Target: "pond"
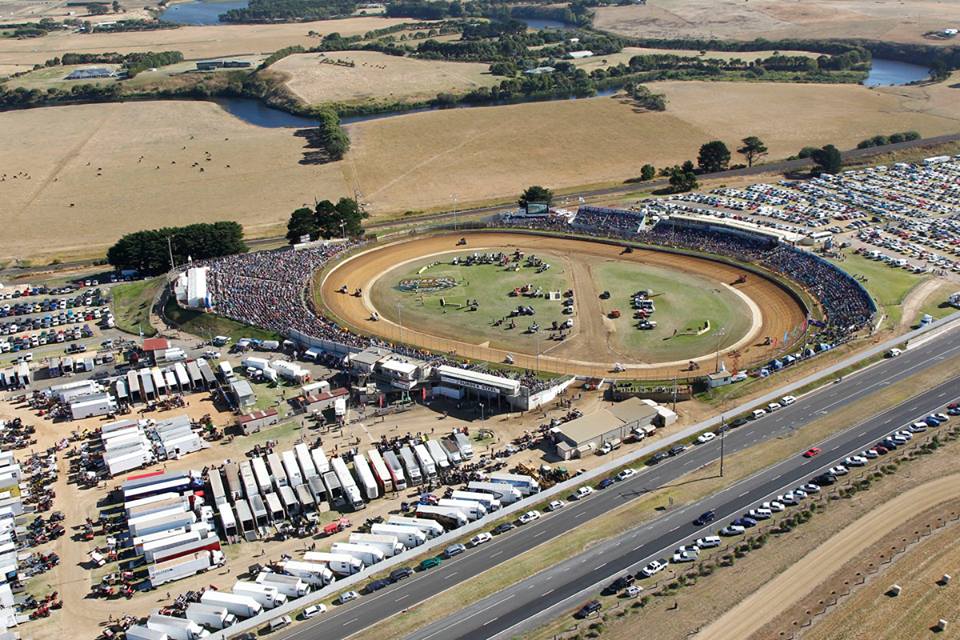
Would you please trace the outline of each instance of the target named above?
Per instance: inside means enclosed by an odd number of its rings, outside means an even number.
[[[548,29],[556,29],[561,30],[574,29],[576,26],[557,20],[529,18],[518,18],[522,21],[527,24],[528,28],[537,30]]]
[[[191,0],[189,1],[172,5],[160,15],[160,19],[169,22],[185,25],[212,25],[221,24],[219,20],[220,15],[231,9],[247,8],[248,0],[216,0],[212,1],[202,0]]]
[[[929,69],[924,66],[879,58],[873,58],[871,67],[868,77],[864,80],[863,84],[870,87],[879,86],[905,85],[912,82],[925,80],[929,78]]]

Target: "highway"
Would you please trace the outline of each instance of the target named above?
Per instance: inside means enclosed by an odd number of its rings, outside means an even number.
[[[451,617],[436,622],[412,635],[411,640],[447,640],[455,638],[489,638],[501,633],[517,634],[519,623],[532,624],[535,616],[559,606],[570,606],[569,599],[627,567],[661,556],[697,532],[690,523],[699,512],[712,508],[718,511],[718,522],[769,495],[791,488],[852,452],[860,450],[896,428],[960,396],[960,376],[905,402],[881,416],[871,417],[819,445],[825,452],[811,461],[795,456],[692,505],[673,511],[626,534],[485,599],[471,603]],[[563,510],[498,537],[492,542],[446,561],[440,566],[294,627],[281,636],[284,640],[341,640],[463,582],[540,544],[546,543],[652,490],[665,485],[719,457],[719,439],[638,473],[635,477],[579,502],[569,503]],[[886,360],[805,396],[795,404],[725,434],[724,447],[727,454],[742,450],[768,439],[786,436],[837,408],[864,397],[943,360],[960,354],[951,330],[894,359]]]

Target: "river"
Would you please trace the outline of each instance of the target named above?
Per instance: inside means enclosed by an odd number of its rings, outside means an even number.
[[[172,5],[160,15],[160,19],[169,22],[185,25],[213,25],[220,24],[219,16],[231,9],[247,8],[248,0],[191,0],[187,2],[179,3]]]

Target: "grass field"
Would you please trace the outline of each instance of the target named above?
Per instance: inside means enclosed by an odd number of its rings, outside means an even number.
[[[953,282],[943,282],[931,292],[921,306],[919,311],[911,321],[916,323],[925,314],[929,314],[937,320],[957,311],[956,307],[950,305],[946,302],[952,294],[960,290],[960,285]]]
[[[111,296],[111,307],[114,314],[117,327],[121,330],[138,336],[141,330],[146,337],[155,335],[157,331],[150,323],[150,312],[153,301],[164,283],[164,277],[158,277],[130,283],[117,285],[110,290]]]
[[[365,102],[413,102],[434,98],[440,92],[458,94],[483,86],[491,86],[500,80],[488,72],[488,64],[481,63],[437,61],[394,56],[368,51],[343,51],[341,52],[301,54],[289,56],[271,66],[272,70],[289,75],[287,86],[304,101],[312,104],[330,102],[346,103]],[[355,65],[335,64],[328,61],[336,61]]]
[[[164,308],[164,315],[171,324],[188,333],[208,340],[214,336],[220,335],[230,337],[233,343],[242,338],[248,338],[266,340],[277,340],[282,338],[273,332],[249,326],[214,314],[184,309],[178,306],[171,298]]]
[[[901,269],[890,267],[884,263],[876,261],[848,252],[842,262],[833,261],[835,264],[849,273],[860,278],[866,278],[861,282],[887,316],[885,323],[894,326],[899,323],[902,313],[901,304],[911,289],[924,280],[926,276],[916,275]]]
[[[614,338],[624,351],[638,351],[651,360],[679,360],[691,354],[700,355],[734,343],[751,328],[751,312],[747,304],[734,293],[705,278],[689,275],[683,275],[682,286],[678,286],[680,276],[676,272],[651,266],[642,267],[613,261],[606,261],[593,266],[599,290],[610,290],[611,298],[602,302],[601,306],[605,314],[615,309],[622,311],[621,318],[609,321],[615,326]],[[654,330],[637,330],[630,306],[630,297],[640,289],[650,290],[657,310],[651,318],[659,324]],[[699,336],[695,334],[708,322],[710,329]],[[725,334],[721,337],[718,333],[722,328]]]
[[[899,0],[812,0],[801,3],[772,0],[756,0],[746,3],[735,0],[651,0],[647,3],[598,8],[594,23],[597,28],[635,37],[670,38],[692,37],[742,40],[796,38],[859,38],[902,42],[950,45],[951,41],[924,39],[924,33],[945,28],[960,22],[960,5],[932,0],[913,0],[906,5]]]

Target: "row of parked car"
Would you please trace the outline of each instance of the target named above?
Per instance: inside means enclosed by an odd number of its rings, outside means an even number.
[[[93,336],[93,332],[89,325],[85,324],[82,326],[56,330],[43,330],[39,333],[33,335],[15,336],[11,338],[0,338],[0,352],[18,352],[53,343],[60,343],[88,338]]]
[[[36,301],[0,304],[0,318],[39,313],[50,313],[56,311],[89,307],[100,307],[107,303],[108,297],[103,290],[94,289],[72,298],[47,298]]]

